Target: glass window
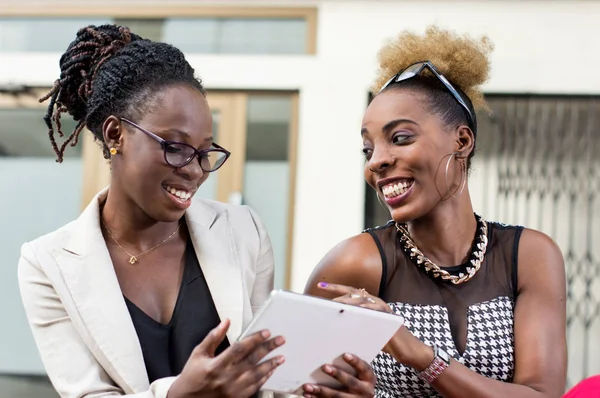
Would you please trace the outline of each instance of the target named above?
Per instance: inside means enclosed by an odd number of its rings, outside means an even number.
[[[165,21],[163,41],[173,44],[186,52],[209,53],[246,54],[301,54],[306,52],[306,21],[302,19],[254,19],[232,18],[217,18],[193,19],[175,18]]]
[[[148,39],[170,43],[184,51],[192,53],[231,54],[302,54],[306,52],[307,24],[305,18],[165,18],[143,19],[137,18],[82,18],[34,18],[0,19],[0,52],[62,52],[75,37],[77,29],[90,24],[99,25],[109,23],[115,23],[130,27],[132,31]]]
[[[115,19],[114,24],[122,26],[126,26],[130,28],[132,32],[146,39],[157,41],[162,41],[163,33],[164,19],[136,19],[124,18],[122,19]]]
[[[48,138],[47,129],[42,119],[46,109],[36,104],[35,108],[0,108],[0,175],[2,179],[0,190],[0,207],[3,211],[1,225],[8,226],[0,231],[0,250],[2,257],[0,268],[0,289],[2,296],[0,307],[4,324],[12,326],[0,329],[0,342],[11,342],[0,346],[0,374],[43,374],[44,370],[22,307],[17,281],[17,268],[22,244],[52,231],[76,218],[80,214],[83,177],[82,160],[80,156],[82,142],[76,147],[67,149],[63,163],[55,163],[55,155]],[[70,134],[75,123],[66,116],[63,123],[65,135]],[[0,380],[0,390],[6,392],[5,387]]]
[[[246,160],[244,168],[244,183],[243,196],[244,202],[254,209],[259,215],[269,231],[272,243],[276,267],[275,272],[275,288],[284,288],[285,284],[287,256],[288,250],[288,232],[290,193],[290,166],[288,145],[290,136],[292,117],[292,98],[288,95],[248,95],[247,120]]]
[[[256,95],[249,96],[248,104],[247,144],[246,157],[246,161],[288,161],[288,156],[289,132],[292,106],[290,97],[274,96],[265,96]]]
[[[75,38],[78,29],[88,25],[100,25],[113,22],[108,18],[2,18],[0,21],[0,51],[5,52],[63,52],[67,47]]]
[[[0,136],[0,157],[56,157],[48,136],[48,130],[43,119],[46,110],[42,108],[0,108],[0,122],[3,127]],[[59,146],[63,139],[69,136],[73,130],[76,124],[69,115],[63,115],[62,121],[62,127],[65,137],[59,137],[55,131],[55,135]],[[65,158],[72,157],[81,157],[81,141],[77,146],[73,147],[68,146],[65,152]],[[81,133],[80,138],[87,132],[85,130]]]

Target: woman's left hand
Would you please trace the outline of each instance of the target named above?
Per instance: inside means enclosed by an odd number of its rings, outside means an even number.
[[[310,384],[303,385],[304,395],[305,398],[315,398],[319,397],[328,398],[353,398],[366,397],[370,398],[374,397],[374,393],[376,381],[376,377],[369,364],[354,355],[348,354],[343,354],[344,361],[354,368],[356,372],[356,376],[351,375],[345,371],[333,365],[325,365],[321,368],[325,373],[336,379],[344,387],[341,389],[334,389],[320,385]]]
[[[392,313],[392,311],[388,304],[379,298],[368,293],[366,290],[348,286],[336,284],[329,284],[324,282],[318,284],[319,288],[338,295],[339,296],[332,300],[335,301],[347,304],[371,309],[384,312]]]

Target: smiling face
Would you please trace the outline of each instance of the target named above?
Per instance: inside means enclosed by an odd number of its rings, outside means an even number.
[[[403,89],[395,89],[383,92],[375,97],[367,109],[362,124],[363,151],[366,157],[365,170],[365,179],[385,202],[390,210],[392,218],[398,222],[407,222],[425,216],[447,201],[450,196],[448,192],[455,192],[461,183],[461,169],[474,141],[469,129],[463,126],[458,128],[449,128],[437,114],[431,112],[428,108],[425,94],[414,90]],[[451,155],[458,150],[462,152],[450,160],[448,171],[448,187],[446,183],[446,166]]]
[[[104,123],[104,135],[109,148],[113,146],[118,150],[118,154],[112,157],[112,178],[111,187],[122,191],[128,199],[151,218],[158,221],[173,221],[182,217],[185,211],[191,204],[191,198],[201,184],[208,178],[209,174],[203,171],[197,158],[181,168],[172,167],[165,162],[164,152],[159,142],[141,131],[115,117],[111,117]],[[172,85],[160,90],[159,96],[151,99],[157,103],[140,118],[132,122],[166,140],[182,142],[201,150],[210,148],[213,141],[212,128],[212,116],[206,99],[200,91],[187,85]]]

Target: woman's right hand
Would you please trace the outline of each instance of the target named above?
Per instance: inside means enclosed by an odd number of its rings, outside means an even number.
[[[206,338],[195,348],[180,375],[170,388],[167,398],[193,398],[224,397],[245,398],[254,395],[268,379],[276,368],[284,362],[283,356],[277,356],[260,364],[257,363],[270,352],[282,345],[285,341],[281,335],[271,339],[269,331],[263,331],[249,336],[233,344],[219,355],[215,357],[215,351],[225,338],[230,322],[225,320],[208,334]]]

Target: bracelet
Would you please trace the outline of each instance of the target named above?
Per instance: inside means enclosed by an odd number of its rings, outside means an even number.
[[[450,364],[450,358],[449,354],[442,349],[435,345],[433,346],[434,354],[434,358],[433,360],[426,369],[419,373],[419,378],[429,384],[433,383],[439,376]]]

